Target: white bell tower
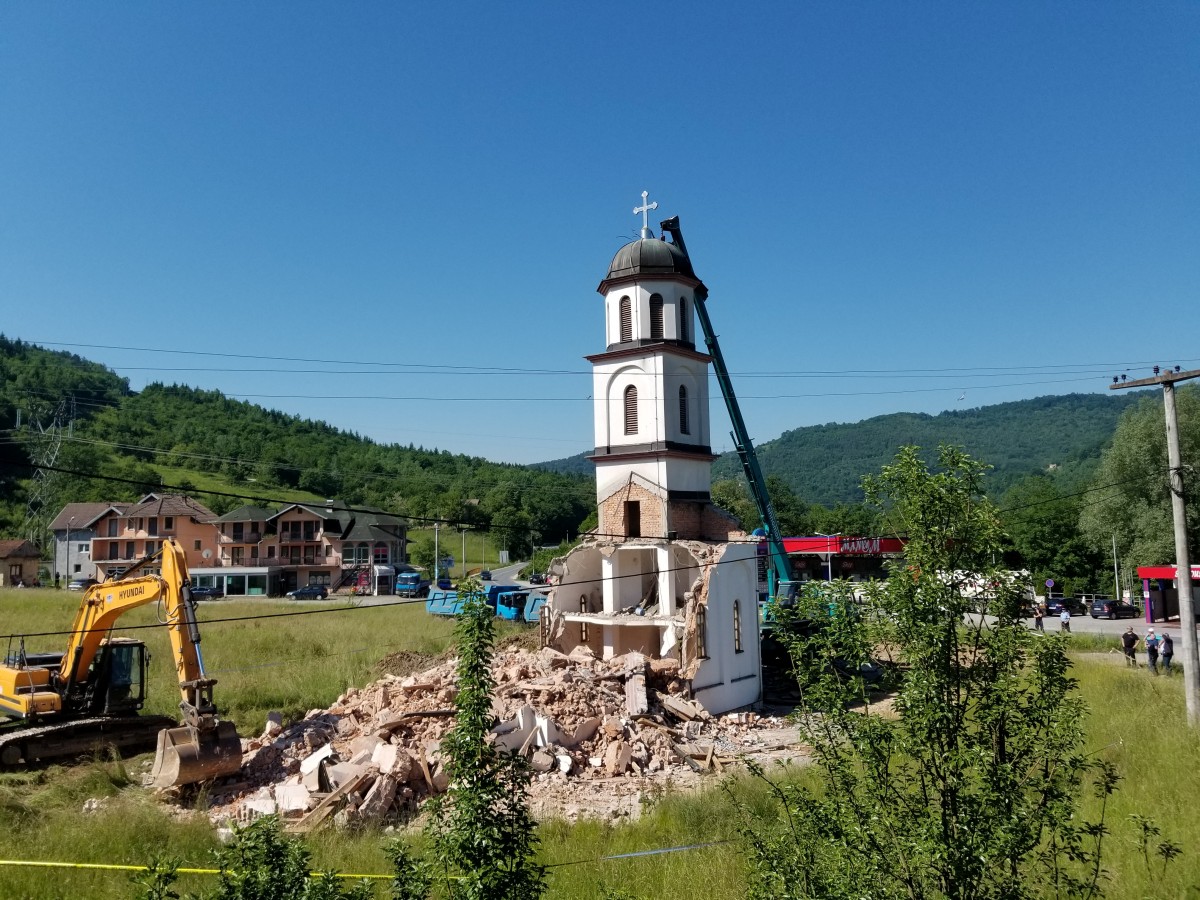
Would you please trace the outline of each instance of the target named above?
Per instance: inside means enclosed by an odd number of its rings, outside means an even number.
[[[641,237],[619,249],[597,291],[605,297],[605,351],[588,357],[594,372],[595,461],[601,533],[616,536],[702,538],[703,509],[710,501],[711,461],[708,380],[710,357],[695,348],[694,300],[697,290],[706,293],[683,246],[652,235],[647,214],[658,207],[643,191],[642,204],[633,210],[643,218]]]

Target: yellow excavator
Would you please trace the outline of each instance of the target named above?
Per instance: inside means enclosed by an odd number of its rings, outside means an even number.
[[[65,652],[32,654],[25,651],[24,637],[0,667],[0,714],[16,721],[0,727],[0,769],[91,753],[106,746],[137,753],[158,744],[150,781],[157,788],[185,785],[238,772],[242,763],[241,741],[232,723],[219,718],[211,695],[217,680],[206,677],[185,555],[176,542],[167,539],[157,555],[141,562],[133,572],[158,558],[162,574],[122,578],[93,585],[84,593]],[[129,610],[155,602],[161,603],[160,619],[168,630],[181,696],[182,724],[167,716],[138,715],[143,705],[149,655],[142,641],[110,634],[118,619]]]

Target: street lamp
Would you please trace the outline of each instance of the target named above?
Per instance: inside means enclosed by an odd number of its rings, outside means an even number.
[[[65,567],[67,571],[64,573],[65,579],[69,582],[71,578],[71,568],[70,531],[74,521],[74,517],[70,517],[68,521],[66,531],[66,562]]]
[[[465,546],[466,542],[466,534],[468,529],[465,527],[461,529],[462,539],[462,556],[461,556],[463,571],[463,576],[465,579],[467,572],[467,559]]]

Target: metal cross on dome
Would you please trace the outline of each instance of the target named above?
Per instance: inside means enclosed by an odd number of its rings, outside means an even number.
[[[633,209],[634,215],[641,213],[643,217],[643,225],[642,232],[644,237],[648,236],[649,232],[648,221],[648,212],[658,208],[657,201],[651,203],[647,203],[648,195],[648,191],[643,191],[641,195],[644,204]]]

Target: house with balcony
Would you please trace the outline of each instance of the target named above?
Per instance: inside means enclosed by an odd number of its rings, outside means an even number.
[[[324,504],[295,503],[285,507],[267,521],[267,527],[274,530],[274,539],[265,547],[269,558],[275,552],[285,568],[286,591],[308,584],[322,584],[332,590],[352,585],[375,594],[391,593],[394,586],[394,566],[407,562],[405,521],[381,510],[365,507],[350,507],[340,501],[328,501]]]
[[[100,581],[121,575],[133,564],[156,553],[166,538],[173,538],[184,551],[189,569],[203,564],[205,549],[212,555],[212,523],[216,516],[212,511],[192,498],[180,495],[150,493],[136,503],[123,507],[115,505],[94,520],[90,557]],[[161,569],[156,565],[148,565],[140,571],[156,574]]]
[[[395,566],[406,562],[406,528],[403,520],[376,509],[348,506],[342,501],[329,501],[325,504],[295,503],[276,510],[250,505],[240,507],[214,519],[213,551],[199,567],[190,568],[194,585],[222,588],[226,596],[257,595],[277,596],[309,584],[325,585],[330,591],[352,587],[375,594],[391,593],[394,588]]]

